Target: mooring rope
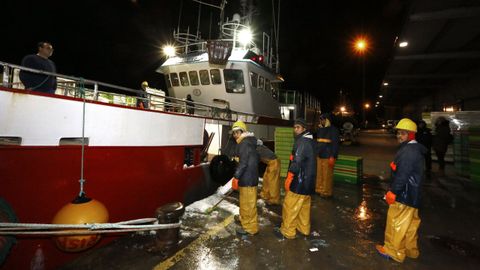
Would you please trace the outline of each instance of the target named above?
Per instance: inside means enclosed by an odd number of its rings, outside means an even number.
[[[30,223],[0,223],[0,235],[39,235],[37,234],[46,235],[83,235],[95,233],[111,233],[128,232],[141,231],[165,229],[177,228],[181,225],[179,222],[175,223],[143,225],[136,225],[143,223],[149,223],[158,220],[154,218],[145,218],[143,219],[139,219],[114,223],[97,223],[75,224],[52,224]],[[78,231],[72,231],[72,229],[76,229]],[[46,230],[55,230],[53,231],[44,231]],[[83,229],[80,231],[77,229]]]

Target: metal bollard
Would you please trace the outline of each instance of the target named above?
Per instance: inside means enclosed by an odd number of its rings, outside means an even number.
[[[177,223],[182,215],[183,215],[185,210],[183,204],[179,202],[174,202],[162,206],[156,209],[155,214],[159,224]],[[156,248],[159,250],[168,250],[176,246],[179,240],[180,234],[179,236],[180,228],[178,227],[176,228],[158,230],[156,236]]]

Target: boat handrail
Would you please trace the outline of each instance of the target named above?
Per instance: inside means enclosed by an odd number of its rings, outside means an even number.
[[[63,80],[56,83],[61,87],[56,87],[63,90],[61,95],[79,98],[84,97],[79,85],[93,85],[93,88],[82,87],[84,91],[85,99],[106,103],[112,103],[125,106],[136,107],[136,100],[145,101],[148,103],[147,109],[155,111],[170,111],[176,113],[187,114],[191,114],[189,109],[195,109],[193,115],[211,118],[214,119],[231,121],[242,120],[250,122],[256,122],[259,116],[249,113],[239,112],[231,110],[228,105],[221,107],[214,106],[198,102],[172,97],[165,95],[148,93],[142,90],[138,90],[107,83],[67,75],[29,68],[22,66],[0,61],[0,65],[3,69],[1,86],[13,88],[16,84],[20,85],[20,82],[13,82],[14,70],[16,69],[44,75],[53,76]],[[99,90],[99,86],[131,93],[136,95],[129,96],[116,92]]]

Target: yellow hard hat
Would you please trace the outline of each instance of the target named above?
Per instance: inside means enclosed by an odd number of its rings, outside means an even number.
[[[141,84],[142,87],[148,87],[148,82],[147,81],[143,81]]]
[[[411,120],[407,118],[402,118],[397,124],[395,128],[398,129],[410,131],[415,132],[417,132],[417,127],[416,123]]]
[[[232,129],[232,131],[241,130],[245,132],[246,130],[247,132],[247,129],[246,124],[242,121],[237,121],[233,124]]]

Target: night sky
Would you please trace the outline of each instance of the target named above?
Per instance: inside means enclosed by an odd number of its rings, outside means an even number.
[[[47,1],[2,0],[2,39],[0,60],[18,65],[25,54],[36,53],[36,43],[43,40],[50,41],[55,49],[52,59],[56,64],[59,73],[101,81],[138,89],[142,81],[147,80],[153,87],[165,89],[163,77],[153,71],[164,61],[160,53],[160,46],[173,41],[172,33],[178,24],[181,5],[181,27],[186,28],[190,23],[191,29],[196,29],[198,4],[188,0],[119,0]],[[362,80],[361,58],[353,53],[351,41],[357,36],[363,34],[369,37],[371,49],[365,57],[367,99],[373,101],[379,90],[384,73],[392,56],[393,42],[400,32],[403,19],[408,8],[407,1],[395,0],[361,1],[296,1],[282,0],[281,5],[280,42],[281,73],[285,79],[284,88],[310,92],[320,99],[323,111],[329,111],[338,103],[340,90],[347,94],[347,99],[355,105],[360,104]],[[269,0],[256,0],[257,14],[254,18],[258,26],[266,32],[270,31],[272,13]],[[210,13],[214,21],[219,17],[219,11],[202,6],[202,37],[208,37]],[[238,7],[238,0],[229,0],[225,16],[231,17]]]

